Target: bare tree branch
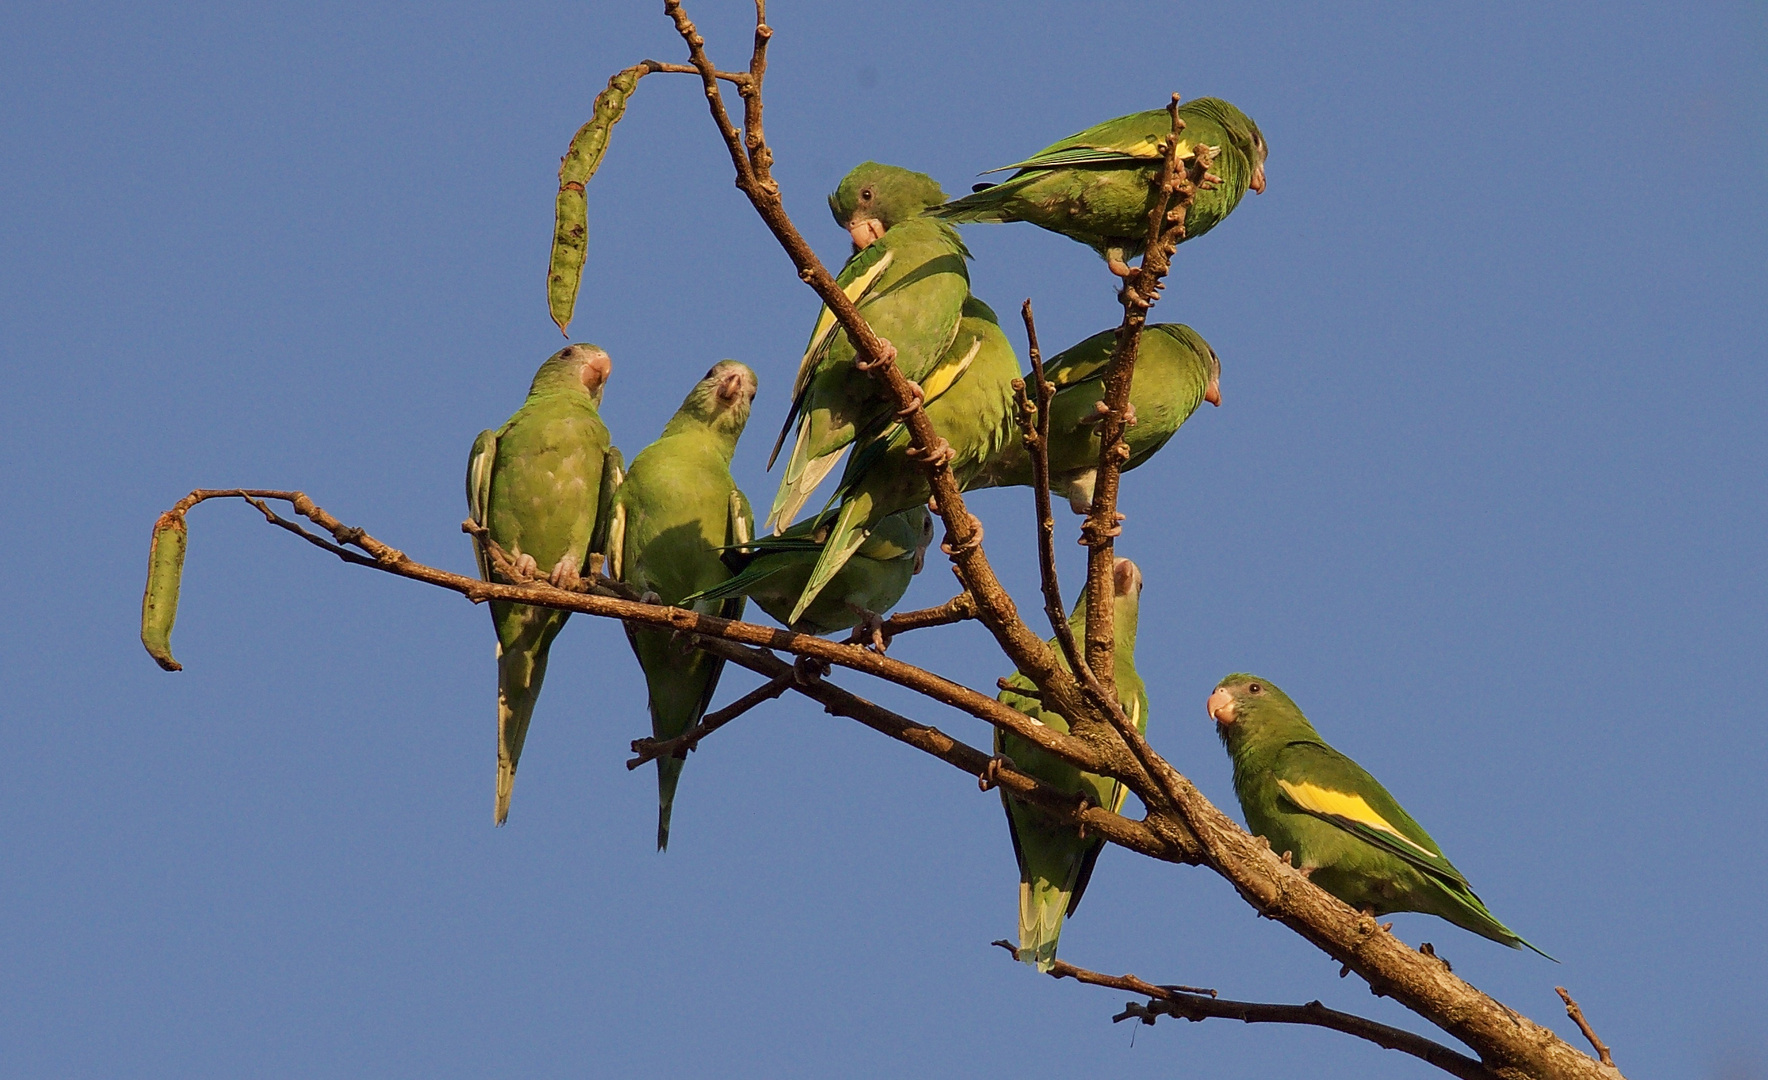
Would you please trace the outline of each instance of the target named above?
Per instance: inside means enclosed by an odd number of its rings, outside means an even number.
[[[1079,652],[1069,624],[1060,585],[1054,547],[1055,522],[1050,495],[1049,445],[1052,403],[1056,388],[1046,379],[1031,301],[1028,297],[1022,305],[1022,319],[1026,328],[1033,399],[1024,380],[1013,380],[1021,438],[1031,463],[1041,589],[1045,613],[1063,655],[1068,660],[1071,671],[1080,672],[1086,660]]]
[[[708,735],[764,702],[777,698],[789,688],[793,681],[790,675],[778,676],[717,711],[705,715],[697,725],[683,734],[669,739],[642,738],[631,741],[631,750],[636,756],[626,762],[626,768],[630,771],[651,760],[671,756],[684,758]]]
[[[1578,1027],[1597,1053],[1601,1064],[1613,1068],[1614,1064],[1610,1049],[1597,1035],[1584,1016],[1580,1007],[1564,987],[1556,987],[1556,992],[1564,1002],[1568,1016]]]
[[[881,632],[886,642],[890,641],[894,636],[914,630],[947,625],[976,618],[976,603],[973,595],[966,591],[935,607],[894,614],[884,621]]]

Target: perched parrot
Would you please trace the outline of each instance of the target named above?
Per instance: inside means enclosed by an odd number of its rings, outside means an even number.
[[[906,591],[912,577],[920,572],[933,532],[932,517],[923,505],[884,518],[819,596],[794,622],[787,619],[818,561],[827,539],[829,519],[806,519],[779,536],[760,537],[750,545],[728,549],[723,558],[737,576],[684,602],[694,602],[746,595],[772,617],[799,632],[822,635],[864,624],[875,630]]]
[[[472,447],[466,481],[470,518],[528,574],[544,573],[554,585],[575,586],[604,522],[620,460],[597,410],[612,366],[608,353],[593,345],[580,344],[564,348],[539,367],[524,405],[499,429],[481,432]],[[546,668],[549,646],[568,618],[569,612],[492,600],[489,606],[498,638],[498,764],[494,818],[497,826],[506,822],[514,776]],[[494,580],[491,557],[481,539],[474,537],[475,552],[482,579]]]
[[[1352,906],[1380,915],[1399,910],[1432,913],[1475,933],[1514,948],[1525,947],[1553,959],[1496,920],[1428,834],[1375,779],[1352,760],[1329,746],[1285,693],[1264,679],[1242,673],[1227,676],[1208,698],[1207,709],[1234,764],[1233,783],[1250,831],[1267,839],[1275,852],[1289,854],[1295,866],[1323,889]]]
[[[1019,959],[1046,972],[1052,966],[1064,918],[1074,912],[1083,896],[1104,843],[1097,837],[1081,837],[1073,827],[1053,821],[1037,810],[1001,792],[1021,878],[1019,906]],[[1149,700],[1133,663],[1142,577],[1136,564],[1120,557],[1114,565],[1114,672],[1118,696],[1127,716],[1139,732],[1146,733]],[[1128,793],[1120,781],[1082,771],[1032,744],[996,729],[995,753],[1011,760],[1017,769],[1059,789],[1079,795],[1114,813],[1120,812]],[[1065,734],[1070,729],[1064,716],[1044,708],[1040,700],[1007,690],[998,699],[1042,724]],[[1073,610],[1069,625],[1078,642],[1085,641],[1085,594]],[[1033,685],[1023,674],[1014,673],[1008,684],[1030,690]],[[1067,668],[1066,659],[1057,648],[1058,660]]]
[[[725,546],[749,542],[753,534],[753,514],[730,474],[730,464],[757,389],[757,378],[747,366],[732,360],[720,361],[695,385],[657,440],[637,455],[616,494],[608,541],[612,575],[664,604],[680,605],[685,598],[724,582],[732,575],[719,556]],[[646,677],[654,738],[678,737],[700,720],[714,693],[725,661],[696,650],[672,631],[627,626],[628,639]],[[667,847],[673,800],[684,758],[657,758],[659,794],[657,849]],[[741,596],[692,606],[697,610],[727,618],[739,618],[745,602]]]
[[[1165,109],[1154,109],[1109,120],[1057,142],[1026,160],[991,171],[1019,170],[1009,179],[933,209],[932,216],[957,223],[1026,221],[1093,247],[1119,277],[1130,273],[1126,260],[1144,251],[1149,218],[1156,200],[1155,182],[1162,155],[1159,142],[1171,133],[1171,118]],[[1218,98],[1200,98],[1180,106],[1179,115],[1186,125],[1181,134],[1180,156],[1190,158],[1192,145],[1204,144],[1218,151],[1211,170],[1222,182],[1198,191],[1186,220],[1186,240],[1202,235],[1228,216],[1248,190],[1264,191],[1266,146],[1257,126],[1236,107]]]
[[[855,250],[836,280],[875,332],[896,348],[896,362],[905,377],[919,384],[942,359],[957,332],[968,287],[967,252],[953,227],[921,215],[946,197],[930,176],[868,161],[851,171],[828,200],[836,221],[851,232]],[[784,530],[831,471],[859,429],[874,424],[889,407],[870,376],[854,368],[854,347],[825,305],[820,312],[794,382],[791,407],[769,462],[770,469],[794,424],[798,433],[766,525],[777,535]]]
[[[1011,382],[1020,376],[1019,362],[992,309],[972,295],[965,300],[958,332],[938,364],[922,380],[926,416],[954,453],[950,466],[961,489],[1017,434]],[[890,514],[927,502],[931,493],[922,467],[907,456],[912,443],[905,423],[886,411],[876,435],[862,429],[833,498],[840,506],[820,557],[787,621],[795,624],[880,522]]]
[[[1208,344],[1190,327],[1178,324],[1157,324],[1146,327],[1140,340],[1129,408],[1134,421],[1122,436],[1132,453],[1122,471],[1134,469],[1159,451],[1204,400],[1219,406],[1220,361]],[[1115,329],[1088,338],[1053,358],[1046,367],[1046,377],[1057,389],[1051,403],[1050,444],[1051,490],[1066,497],[1074,513],[1086,514],[1092,500],[1099,456],[1098,411],[1104,395],[1104,373],[1115,344]],[[985,466],[970,487],[1031,486],[1031,461],[1015,424],[1009,444]]]

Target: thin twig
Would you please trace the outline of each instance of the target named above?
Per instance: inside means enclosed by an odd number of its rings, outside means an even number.
[[[1147,1005],[1130,1002],[1112,1020],[1136,1019],[1151,1026],[1161,1014],[1197,1022],[1211,1018],[1236,1019],[1246,1023],[1282,1023],[1322,1027],[1345,1033],[1419,1058],[1464,1080],[1497,1080],[1497,1075],[1477,1060],[1427,1038],[1350,1013],[1327,1008],[1318,1000],[1302,1005],[1256,1003],[1221,999],[1214,989],[1168,984],[1151,984],[1132,974],[1108,975],[1084,969],[1057,959],[1047,973],[1055,979],[1070,978],[1087,984],[1122,990],[1149,998]],[[1018,951],[1010,941],[1000,940],[993,943],[1018,959]]]
[[[700,723],[690,730],[670,739],[640,738],[631,742],[631,751],[637,756],[626,762],[626,768],[630,771],[651,760],[666,757],[685,758],[688,753],[695,750],[701,740],[751,709],[784,693],[793,682],[790,674],[777,677],[751,691],[725,707],[704,716]]]
[[[976,618],[976,603],[973,594],[966,591],[937,606],[894,614],[884,621],[881,631],[887,642],[897,635],[915,630],[952,624]]]
[[[650,59],[641,60],[641,66],[654,73],[674,73],[699,75],[699,68],[689,65],[666,63]],[[750,77],[747,73],[727,72],[720,71],[715,73],[716,78],[732,83],[740,88],[750,84]]]
[[[1022,306],[1022,318],[1027,334],[1029,359],[1035,403],[1028,399],[1025,382],[1016,379],[1013,384],[1019,406],[1022,438],[1031,462],[1037,531],[1040,581],[1045,613],[1057,642],[1072,671],[1079,673],[1087,661],[1077,648],[1064,606],[1055,555],[1055,521],[1050,494],[1049,446],[1055,388],[1046,378],[1031,300],[1027,297]]]
[[[1568,1014],[1597,1053],[1601,1064],[1613,1068],[1614,1064],[1610,1049],[1597,1035],[1584,1016],[1580,1007],[1564,987],[1556,987],[1556,992],[1564,1003]]]
[[[1181,984],[1150,984],[1132,974],[1111,976],[1081,968],[1055,958],[1047,974],[1054,978],[1071,978],[1084,983],[1122,990],[1156,999],[1164,999],[1181,995],[1201,995],[1211,999],[1219,996],[1215,989],[1188,986]],[[995,940],[992,944],[1007,951],[1015,960],[1019,959],[1018,950],[1009,940]]]
[[[1123,1011],[1112,1018],[1116,1023],[1130,1018],[1151,1025],[1161,1014],[1197,1022],[1212,1018],[1234,1019],[1247,1023],[1274,1023],[1320,1027],[1351,1035],[1382,1047],[1408,1054],[1463,1080],[1499,1080],[1501,1074],[1490,1069],[1476,1059],[1420,1035],[1350,1013],[1328,1008],[1317,1000],[1301,1005],[1246,1002],[1193,996],[1176,995],[1142,1004],[1128,1001]]]

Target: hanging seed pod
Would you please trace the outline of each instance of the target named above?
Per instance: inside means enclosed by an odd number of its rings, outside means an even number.
[[[652,69],[641,63],[615,74],[593,103],[592,117],[578,130],[561,162],[555,220],[555,230],[548,276],[548,298],[551,317],[565,334],[573,315],[587,249],[587,208],[586,185],[597,170],[605,154],[612,126],[622,118],[628,99],[639,79]]]
[[[170,651],[170,637],[175,622],[187,542],[187,526],[182,514],[166,512],[157,519],[152,534],[148,575],[142,606],[141,640],[147,651],[162,668],[168,671],[183,670]]]

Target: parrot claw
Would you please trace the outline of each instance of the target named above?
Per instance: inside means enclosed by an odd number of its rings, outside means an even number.
[[[517,577],[524,581],[529,581],[539,576],[539,569],[537,561],[530,554],[522,553],[515,556],[511,563],[512,570]]]
[[[888,640],[884,633],[884,619],[880,614],[855,604],[849,603],[848,607],[860,616],[860,620],[846,643],[851,644],[869,645],[878,655],[884,655],[888,646]]]
[[[886,339],[880,337],[879,341],[883,348],[881,353],[875,361],[867,362],[856,357],[853,363],[854,369],[864,372],[895,362],[897,354],[895,347]]]
[[[583,580],[575,559],[568,553],[559,559],[548,576],[549,583],[558,589],[575,592],[582,591]]]
[[[944,466],[955,460],[956,454],[949,442],[942,437],[936,437],[936,442],[931,446],[924,449],[912,447],[906,451],[907,456],[913,460],[924,461],[936,468]]]
[[[639,596],[639,602],[647,605],[660,606],[662,602],[659,594],[654,591],[647,589]]]
[[[907,383],[911,391],[912,400],[911,404],[897,410],[894,415],[900,419],[905,419],[924,406],[925,400],[924,392],[918,383],[911,380]]]
[[[809,656],[800,655],[794,659],[793,669],[794,679],[800,686],[811,686],[817,684],[830,671],[830,666],[825,662]]]
[[[1120,278],[1128,278],[1133,272],[1132,268],[1127,265],[1123,258],[1120,249],[1113,254],[1107,254],[1106,259],[1107,266],[1112,274]]]
[[[978,548],[983,541],[984,529],[980,520],[973,515],[969,515],[969,520],[975,531],[974,536],[967,542],[955,545],[948,541],[941,544],[941,549],[947,556],[955,558]]]
[[[999,772],[1003,766],[1017,771],[1019,766],[1007,755],[996,753],[989,761],[978,778],[979,788],[983,793],[990,790],[997,785]]]

